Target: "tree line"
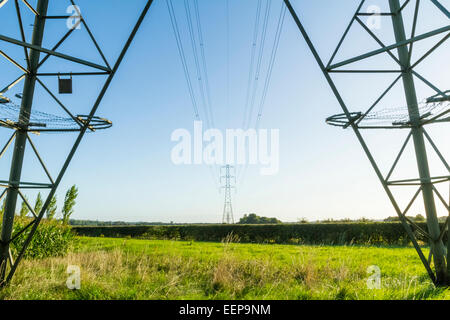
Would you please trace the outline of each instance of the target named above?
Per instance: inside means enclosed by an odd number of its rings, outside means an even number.
[[[58,219],[57,215],[58,209],[57,203],[57,199],[56,195],[53,196],[46,210],[45,215],[47,220],[61,220],[63,224],[69,224],[70,216],[73,214],[77,196],[78,196],[78,188],[74,185],[68,189],[65,195],[60,217]],[[25,197],[26,201],[22,201],[22,203],[19,212],[15,215],[22,217],[26,217],[30,214],[31,210],[31,205],[26,196]],[[41,193],[39,192],[35,200],[34,205],[32,209],[36,215],[39,215],[43,207],[43,199]],[[3,215],[5,208],[5,199],[0,209],[0,214]]]

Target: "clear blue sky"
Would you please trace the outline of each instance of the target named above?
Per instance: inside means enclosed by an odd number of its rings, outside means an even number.
[[[60,207],[66,189],[74,183],[80,188],[74,218],[100,220],[200,222],[221,222],[223,200],[206,166],[175,166],[171,161],[171,133],[178,128],[192,129],[194,116],[165,0],[156,0],[97,113],[113,121],[113,129],[87,135],[66,174],[58,193]],[[366,217],[379,219],[396,214],[352,131],[326,126],[325,117],[342,112],[289,14],[287,14],[260,128],[280,129],[280,170],[276,176],[259,176],[259,167],[250,167],[243,181],[238,181],[237,193],[233,195],[236,220],[249,211],[291,222],[303,217],[310,220]],[[226,0],[199,0],[212,102],[216,127],[223,130],[242,127],[251,52],[252,38],[257,0],[230,0],[230,98],[227,104],[227,63]],[[115,59],[146,1],[140,0],[124,1],[80,0],[78,5],[111,64]],[[355,0],[323,0],[307,1],[293,0],[294,5],[324,60],[329,58],[359,2]],[[393,79],[394,75],[335,76],[344,98],[353,111],[364,111]],[[363,133],[385,173],[388,169],[407,133],[375,131]],[[55,176],[75,137],[71,134],[55,135],[32,136]],[[443,90],[450,89],[450,61],[448,57],[450,47],[448,41],[417,69]],[[87,113],[102,81],[74,77],[74,96],[57,96],[79,114]],[[101,62],[83,28],[75,32],[59,51],[97,62]],[[377,48],[377,44],[356,25],[335,61]],[[182,0],[173,0],[197,100],[200,96]],[[273,0],[257,100],[260,98],[272,47],[281,1]],[[423,8],[417,34],[448,24],[448,19],[427,1],[422,1]],[[9,1],[0,11],[0,33],[20,38],[13,1]],[[66,31],[65,21],[49,21],[43,45],[50,49]],[[428,129],[447,159],[450,152],[448,124]],[[33,109],[50,113],[62,114],[39,87]],[[88,70],[53,57],[42,71],[75,71]],[[406,160],[399,163],[398,178],[410,178],[409,172],[417,176],[411,150],[407,150]],[[1,63],[0,88],[19,75],[18,69],[5,61]],[[406,106],[400,85],[380,106],[381,108]],[[23,174],[24,182],[46,178],[38,167],[28,161]],[[393,42],[390,18],[386,17],[376,32],[387,45]],[[378,57],[359,67],[377,67],[388,70],[393,65],[388,57]],[[50,0],[50,14],[63,15],[70,2]],[[3,42],[0,49],[22,61],[23,51]],[[439,40],[439,36],[417,45],[416,59]],[[1,179],[6,180],[9,172],[10,153],[0,160]],[[418,97],[422,100],[434,93],[417,80]],[[31,36],[31,15],[23,5],[27,41]],[[405,206],[414,191],[407,188],[399,193],[401,206]],[[430,159],[437,175],[446,173],[433,154]],[[44,82],[56,91],[57,79],[49,78]],[[372,0],[370,4],[379,4],[385,11],[387,0]],[[10,133],[5,129],[0,129],[0,138],[5,142]],[[411,214],[423,213],[421,206],[412,208]],[[412,5],[407,9],[405,20],[409,19],[413,10]],[[20,92],[22,86],[18,85],[11,95]],[[448,188],[444,186],[442,192],[448,199]],[[441,0],[443,4],[450,8],[450,0]],[[29,151],[26,159],[33,159]]]

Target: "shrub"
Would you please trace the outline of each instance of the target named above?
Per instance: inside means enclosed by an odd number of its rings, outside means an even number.
[[[39,258],[37,259],[48,257],[61,256],[65,255],[74,243],[75,237],[70,227],[65,225],[58,221],[50,221],[43,218],[36,232],[25,253],[24,258]],[[14,256],[21,249],[31,229],[31,226],[17,238],[11,245]],[[13,230],[13,235],[20,231],[32,221],[30,218],[16,217]]]

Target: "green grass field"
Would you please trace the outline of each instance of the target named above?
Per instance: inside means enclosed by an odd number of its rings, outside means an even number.
[[[24,261],[10,286],[0,292],[0,298],[5,299],[446,299],[450,298],[450,290],[433,288],[413,248],[391,247],[267,245],[230,243],[213,243],[97,238],[79,238],[77,246],[65,257]],[[78,265],[81,270],[81,289],[73,291],[66,288],[67,265]],[[369,276],[366,269],[371,265],[377,265],[381,270],[381,289],[368,289],[366,284]]]

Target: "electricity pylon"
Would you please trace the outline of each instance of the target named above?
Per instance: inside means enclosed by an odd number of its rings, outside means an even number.
[[[236,179],[234,174],[230,171],[234,170],[234,166],[227,165],[221,168],[221,175],[220,180],[223,185],[221,188],[225,190],[224,201],[223,215],[222,222],[224,224],[234,224],[233,209],[232,204],[231,189],[235,188],[232,181]],[[225,172],[222,174],[223,170]]]
[[[377,35],[361,21],[361,17],[368,14],[360,11],[366,0],[361,1],[346,30],[329,62],[325,64],[312,42],[299,17],[289,0],[284,0],[301,33],[325,77],[344,113],[327,118],[327,122],[332,125],[340,126],[344,128],[352,128],[372,165],[419,256],[433,282],[438,286],[450,284],[450,254],[450,250],[446,250],[443,240],[449,222],[448,217],[441,229],[438,220],[435,199],[435,195],[450,214],[450,206],[436,188],[436,184],[450,182],[450,168],[448,163],[424,128],[427,125],[440,123],[447,124],[450,120],[448,116],[450,109],[450,91],[441,90],[417,72],[415,68],[450,37],[450,24],[421,35],[415,35],[420,9],[420,1],[416,0],[414,18],[413,16],[411,37],[407,39],[403,14],[406,7],[413,4],[413,1],[406,1],[401,5],[399,0],[388,0],[390,12],[378,13],[378,17],[387,17],[391,19],[392,28],[395,40],[393,44],[385,45]],[[333,79],[332,74],[381,73],[397,73],[398,77],[365,112],[351,112],[348,106]],[[361,133],[362,129],[401,129],[410,131],[388,175],[383,175]],[[405,110],[408,118],[404,121],[397,121],[385,126],[365,125],[375,108],[400,80],[402,81],[406,105]],[[347,38],[350,30],[357,22],[370,37],[378,43],[379,49],[335,63],[336,55]],[[401,180],[392,180],[391,177],[406,146],[412,137],[418,171],[418,177]],[[385,53],[400,67],[396,70],[387,70],[375,69],[371,70],[347,69],[341,68]],[[436,105],[443,106],[440,111],[434,114],[420,112],[415,85],[415,80],[420,80],[435,92],[435,96],[428,98],[425,104],[427,108],[435,110]],[[428,222],[427,223],[428,230],[424,230],[405,215],[421,193]],[[391,188],[395,186],[415,186],[419,188],[405,209],[401,210]],[[447,170],[448,174],[444,176],[431,176],[427,152],[425,146],[426,140],[436,153]],[[416,42],[433,37],[440,34],[446,35],[416,61],[412,63],[412,51]],[[424,237],[430,245],[430,257],[426,259],[417,241],[416,232]],[[436,7],[436,12],[450,19],[449,10],[436,0],[428,0]],[[434,271],[431,262],[431,257],[434,257]]]
[[[76,17],[77,23],[50,49],[42,47],[42,41],[46,32],[56,31],[46,29],[46,20],[51,19],[60,19],[64,22],[70,16],[48,16],[48,10],[53,0],[38,0],[35,7],[24,1],[34,18],[32,38],[30,43],[26,42],[26,36],[23,26],[23,22],[19,0],[14,2],[20,29],[21,39],[16,39],[0,34],[0,43],[9,43],[23,48],[26,62],[26,67],[20,65],[19,60],[7,55],[1,46],[0,54],[21,71],[21,76],[9,84],[0,93],[0,103],[5,106],[12,101],[6,96],[10,90],[24,79],[22,95],[17,94],[22,100],[18,113],[18,121],[0,121],[0,126],[15,131],[0,153],[0,158],[15,138],[10,173],[8,181],[0,181],[0,185],[4,190],[0,196],[0,200],[6,196],[3,216],[0,247],[0,285],[3,286],[11,280],[41,221],[66,171],[86,132],[106,128],[112,126],[110,122],[95,116],[97,110],[153,1],[149,0],[146,4],[118,57],[115,64],[111,67],[83,17],[79,11]],[[73,115],[69,108],[39,79],[43,77],[59,77],[68,75],[76,77],[93,76],[105,76],[106,79],[88,115]],[[76,140],[55,180],[53,179],[29,136],[30,132],[34,133],[53,132],[73,132],[78,133]],[[29,121],[33,114],[32,108],[37,102],[34,93],[38,83],[64,112],[73,120],[74,129],[55,128],[51,129],[46,128],[46,123],[33,123]],[[85,29],[103,61],[102,65],[70,55],[61,53],[58,49],[70,36],[81,23]],[[49,179],[48,183],[22,181],[22,172],[27,143],[30,145]],[[50,73],[40,72],[42,65],[46,65],[49,57],[54,57],[71,62],[78,66],[89,67],[93,71],[73,72],[68,73],[60,69]],[[14,219],[17,202],[19,195],[28,207],[33,215],[31,222],[21,230],[14,231]],[[21,192],[25,189],[45,189],[50,191],[40,212],[35,212]],[[13,257],[10,246],[21,236],[25,236],[23,243],[17,250],[17,256]],[[0,13],[6,6],[7,0],[3,0],[0,5]],[[70,0],[69,4],[76,8],[74,1]],[[14,5],[11,0],[8,5]],[[46,54],[42,59],[41,54]]]

